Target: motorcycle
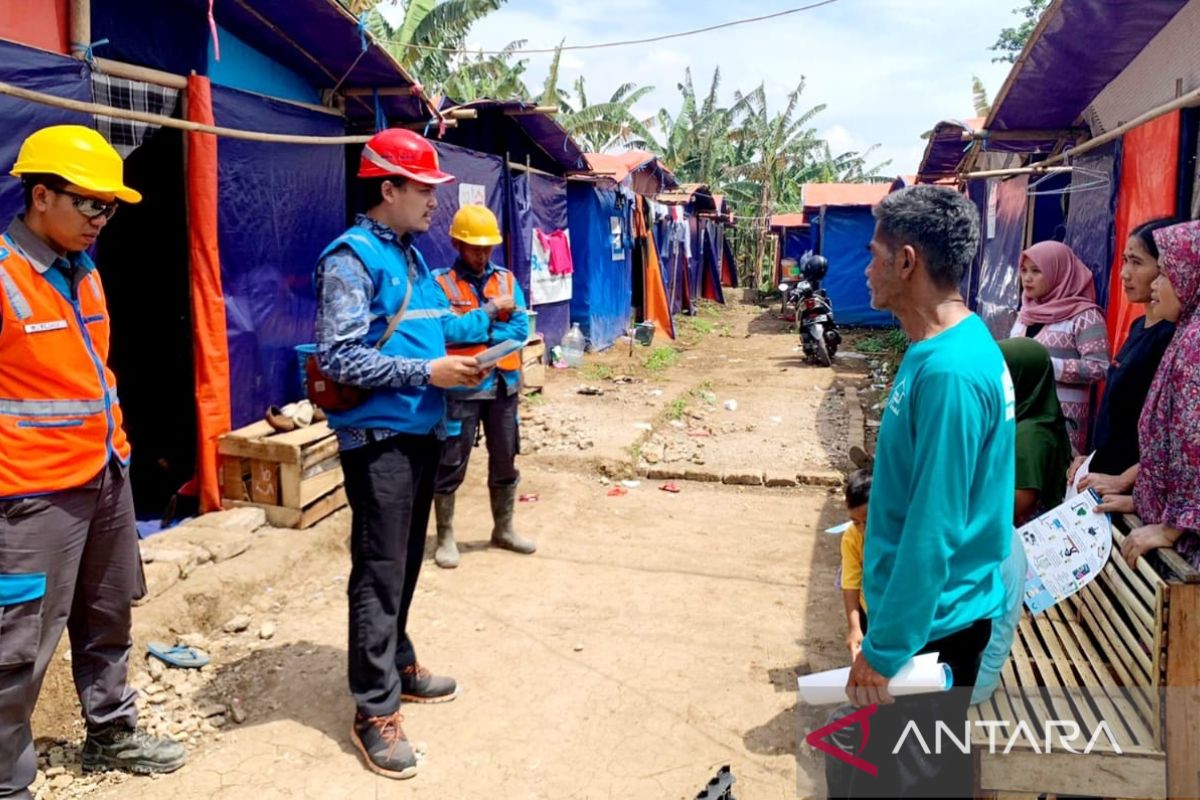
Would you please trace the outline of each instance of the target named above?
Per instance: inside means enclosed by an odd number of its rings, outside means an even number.
[[[783,283],[778,287],[784,295],[786,305],[794,309],[797,330],[801,338],[801,343],[807,360],[825,367],[831,366],[841,339],[834,316],[832,304],[819,282],[805,278],[791,284]]]

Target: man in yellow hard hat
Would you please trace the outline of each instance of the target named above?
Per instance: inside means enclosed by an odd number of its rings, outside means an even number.
[[[501,358],[479,386],[455,389],[447,392],[447,423],[448,433],[437,475],[434,495],[438,543],[434,561],[441,568],[455,568],[460,560],[453,529],[455,494],[463,482],[480,423],[484,430],[488,452],[488,482],[493,520],[492,545],[518,553],[532,554],[536,544],[514,532],[513,522],[519,473],[514,462],[519,450],[518,415],[521,357],[519,349]],[[522,291],[511,272],[491,263],[492,250],[503,241],[495,215],[486,206],[470,205],[460,208],[451,222],[450,237],[459,255],[453,266],[434,273],[456,314],[466,314],[485,307],[493,320],[489,330],[473,341],[447,342],[447,353],[476,357],[490,346],[512,341],[523,346],[528,337],[529,325]]]
[[[84,771],[120,769],[144,774],[173,771],[183,765],[186,755],[180,745],[137,729],[136,691],[128,685],[132,601],[145,593],[128,471],[130,449],[123,427],[114,373],[108,368],[109,318],[100,277],[87,253],[121,202],[138,203],[142,195],[124,184],[122,159],[100,134],[83,126],[63,125],[38,130],[25,140],[11,173],[23,182],[25,209],[0,239],[0,797],[26,797],[37,768],[30,721],[45,672],[65,627],[70,630],[71,664],[88,731],[81,758]]]

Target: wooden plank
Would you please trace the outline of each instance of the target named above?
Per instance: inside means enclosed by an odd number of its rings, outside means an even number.
[[[1139,756],[1093,753],[1086,755],[1054,752],[1048,755],[1014,749],[1009,753],[990,756],[986,752],[981,756],[979,782],[982,789],[1035,793],[1049,793],[1103,797],[1144,798],[1162,798],[1167,796],[1167,768],[1162,756]]]
[[[298,507],[304,508],[308,506],[314,501],[326,495],[344,483],[343,471],[340,466],[303,481],[299,483],[299,500]]]
[[[1166,581],[1151,570],[1153,577],[1149,577],[1140,571],[1130,568],[1123,558],[1119,554],[1120,543],[1124,541],[1124,536],[1114,526],[1113,533],[1113,550],[1107,565],[1112,565],[1124,578],[1127,584],[1132,587],[1148,608],[1154,608],[1154,598],[1159,589],[1166,585]]]
[[[1119,573],[1111,559],[1093,583],[1102,583],[1112,593],[1122,609],[1141,626],[1148,639],[1152,637],[1154,628],[1153,603],[1144,604],[1140,596],[1135,594]]]
[[[233,457],[222,458],[222,497],[237,500],[250,500],[245,478],[245,463],[242,459]]]
[[[339,447],[337,437],[332,436],[302,450],[301,468],[306,471],[318,463],[339,455]]]
[[[269,439],[274,443],[302,447],[313,444],[327,437],[335,436],[325,420],[292,431],[275,435]]]
[[[1196,755],[1200,750],[1200,659],[1196,655],[1196,643],[1200,638],[1200,584],[1173,585],[1170,590],[1170,609],[1168,617],[1167,691],[1171,692],[1166,708],[1167,787],[1171,797],[1200,797],[1200,775]]]
[[[1167,611],[1167,592],[1165,587],[1160,587],[1157,595],[1156,618],[1157,622],[1152,653],[1154,658],[1154,673],[1156,680],[1156,686],[1166,686],[1167,638],[1169,621]],[[1162,719],[1161,694],[1156,692],[1153,698],[1153,716],[1155,720]],[[1164,743],[1162,725],[1154,726],[1154,741],[1157,746],[1162,747]]]
[[[338,487],[335,491],[326,496],[304,510],[296,526],[300,528],[306,528],[311,526],[347,505],[347,500],[344,487]]]
[[[1161,751],[1146,726],[1146,722],[1130,702],[1126,699],[1103,663],[1094,663],[1074,638],[1077,634],[1086,639],[1074,624],[1068,622],[1060,609],[1056,608],[1059,618],[1049,617],[1044,624],[1051,629],[1064,652],[1064,656],[1073,662],[1082,675],[1082,688],[1090,691],[1090,697],[1101,718],[1116,726],[1123,727],[1137,744]],[[1119,735],[1115,727],[1113,735]]]
[[[306,468],[302,468],[300,475],[302,481],[332,470],[340,467],[340,459],[339,455],[335,455]]]
[[[1070,706],[1071,717],[1081,721],[1085,730],[1094,731],[1100,722],[1081,691],[1070,692],[1080,688],[1072,661],[1067,657],[1052,628],[1042,614],[1020,621],[1024,628],[1023,635],[1030,640],[1030,647],[1033,652],[1035,662],[1045,678],[1057,672],[1060,686],[1066,690],[1059,701],[1055,702],[1056,708],[1065,705]]]
[[[302,509],[304,505],[301,495],[301,475],[299,463],[279,464],[279,473],[280,495],[279,505],[287,508]]]
[[[1024,723],[1029,732],[1035,732],[1043,727],[1041,720],[1032,710],[1032,695],[1040,691],[1037,686],[1027,687],[1017,679],[1014,659],[1010,656],[1001,670],[1001,681],[1004,692],[1003,698],[995,695],[998,708],[1002,708],[1006,703],[1009,714],[1004,718],[1011,720],[1013,724],[1007,731],[1007,737],[1011,739],[1018,724]],[[1013,749],[1030,749],[1031,745],[1024,737],[1019,737]]]
[[[1117,613],[1109,599],[1090,583],[1075,595],[1085,607],[1091,607],[1108,639],[1109,649],[1129,670],[1132,677],[1127,684],[1145,687],[1151,685],[1152,658],[1141,646],[1142,640]]]
[[[1129,699],[1142,713],[1145,720],[1149,723],[1151,704],[1143,676],[1136,680],[1129,668],[1118,658],[1106,659],[1098,655],[1094,658],[1096,664],[1106,664],[1115,670],[1120,684]],[[1114,634],[1102,632],[1107,622],[1098,618],[1090,606],[1081,606],[1087,625],[1102,643],[1107,653],[1112,652],[1111,638]]]
[[[1019,637],[1014,637],[1014,644],[1009,661],[1015,669],[1018,686],[1025,690],[1024,695],[1025,702],[1030,712],[1030,717],[1033,724],[1032,730],[1036,732],[1043,729],[1045,720],[1053,720],[1055,716],[1043,698],[1041,690],[1042,685],[1035,676],[1029,655],[1025,650],[1025,646]]]
[[[250,461],[251,483],[251,499],[256,503],[271,505],[279,505],[279,465],[271,461],[254,459]]]
[[[275,434],[275,429],[268,423],[264,420],[260,420],[253,423],[225,434],[221,438],[228,437],[246,439],[257,439]]]
[[[295,528],[299,526],[302,516],[302,511],[295,509],[288,509],[281,506],[231,500],[222,500],[222,506],[227,509],[232,508],[248,507],[262,509],[265,513],[269,524],[274,527],[281,528]]]
[[[279,463],[300,463],[300,448],[286,445],[280,445],[268,440],[255,440],[236,438],[225,436],[218,439],[218,453],[222,455],[272,461]]]

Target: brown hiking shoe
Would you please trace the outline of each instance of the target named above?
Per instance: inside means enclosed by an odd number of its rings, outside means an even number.
[[[442,703],[454,700],[457,695],[458,688],[454,678],[433,675],[429,670],[416,663],[401,670],[401,699],[406,702],[421,703]]]
[[[395,779],[408,779],[416,776],[418,768],[416,756],[402,729],[403,715],[398,711],[388,716],[378,717],[366,717],[360,713],[356,715],[351,732],[352,741],[363,756],[369,769],[383,776]]]

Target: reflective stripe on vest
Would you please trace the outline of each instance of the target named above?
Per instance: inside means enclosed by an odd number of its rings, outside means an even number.
[[[0,453],[0,498],[22,497],[78,487],[93,479],[113,455],[126,462],[130,454],[113,374],[108,368],[109,324],[101,282],[94,270],[83,277],[76,301],[67,300],[35,267],[8,236],[4,238],[5,253],[0,266],[0,317]]]
[[[437,275],[437,281],[450,300],[455,314],[464,315],[480,308],[480,301],[473,287],[465,280],[460,279],[456,271],[452,268]],[[483,296],[489,299],[497,296],[514,294],[512,272],[498,270],[493,272],[483,287]],[[475,356],[489,348],[486,344],[465,345],[448,344],[447,351],[450,355]],[[522,363],[520,350],[501,359],[497,364],[497,368],[503,372],[515,372],[521,369]]]

